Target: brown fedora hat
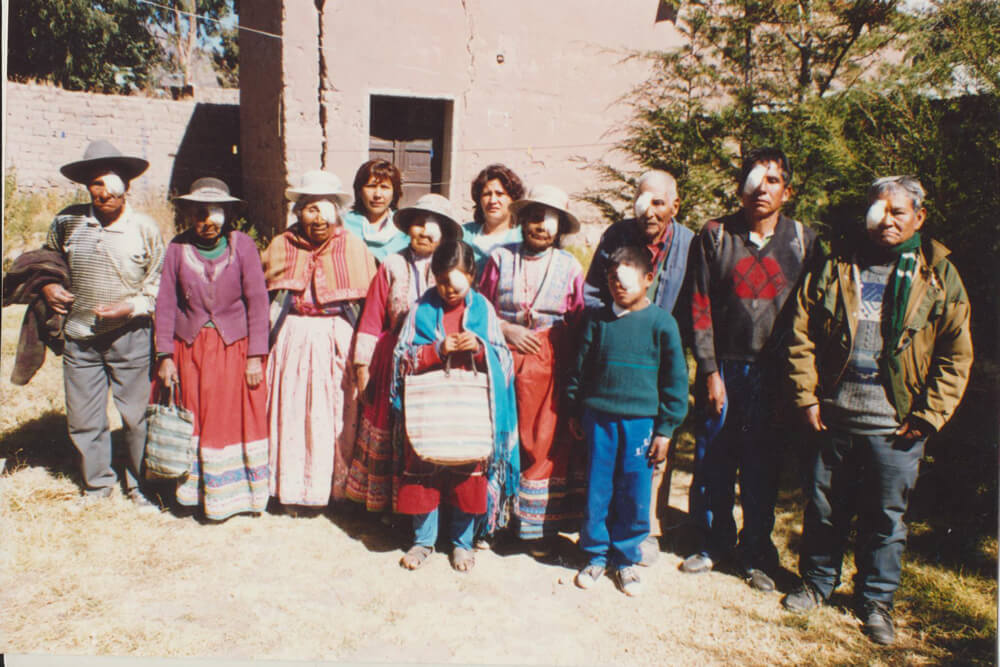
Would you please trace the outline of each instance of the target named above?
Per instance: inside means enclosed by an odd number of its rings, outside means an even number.
[[[69,163],[60,168],[60,172],[69,179],[78,183],[87,184],[90,178],[102,170],[111,171],[119,175],[127,182],[132,180],[144,172],[149,166],[148,161],[137,157],[126,156],[108,141],[102,139],[90,143],[86,149],[82,160]]]

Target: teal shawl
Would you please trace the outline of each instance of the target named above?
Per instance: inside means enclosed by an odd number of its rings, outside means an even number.
[[[519,444],[513,376],[513,361],[508,347],[499,327],[499,321],[493,308],[485,298],[471,288],[466,296],[462,325],[464,330],[474,333],[485,349],[490,383],[490,408],[494,424],[494,449],[492,458],[487,462],[487,495],[486,533],[491,534],[506,525],[517,496],[519,481]],[[403,376],[416,368],[420,345],[436,343],[444,338],[443,320],[444,304],[436,289],[429,288],[408,315],[393,354],[393,381],[390,386],[390,403],[401,418],[402,406]]]

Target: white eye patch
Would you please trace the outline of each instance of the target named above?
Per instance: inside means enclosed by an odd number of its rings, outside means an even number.
[[[216,206],[208,206],[208,220],[221,227],[225,222],[225,212],[224,208]]]
[[[453,269],[448,275],[449,284],[461,295],[463,296],[468,292],[470,285],[468,278],[463,272],[457,269]]]
[[[750,170],[744,183],[743,192],[748,195],[757,190],[768,171],[768,167],[762,164],[758,164]]]
[[[126,190],[124,181],[115,173],[111,172],[102,176],[101,179],[107,192],[113,196],[122,196]]]
[[[633,266],[623,264],[619,264],[616,268],[616,275],[619,282],[626,291],[630,293],[636,292],[640,286],[640,272]]]
[[[550,236],[555,237],[558,232],[559,222],[559,214],[554,210],[547,208],[544,215],[543,222],[543,228]]]
[[[434,242],[438,242],[442,236],[442,232],[439,224],[433,220],[428,220],[423,224],[424,234]]]
[[[636,218],[642,218],[646,212],[651,206],[655,196],[649,192],[643,192],[636,200],[634,206],[634,210]]]
[[[869,229],[877,227],[881,223],[885,216],[886,212],[886,201],[883,199],[879,199],[869,207],[866,217],[866,224]]]
[[[322,200],[317,202],[317,206],[324,221],[331,223],[335,223],[337,219],[337,210],[335,205],[331,202],[327,200]]]

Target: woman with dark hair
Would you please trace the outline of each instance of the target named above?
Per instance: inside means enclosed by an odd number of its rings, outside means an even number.
[[[176,198],[183,219],[192,226],[172,240],[166,252],[156,305],[155,334],[158,363],[153,396],[176,386],[181,404],[193,413],[197,455],[189,475],[179,484],[175,495],[182,506],[201,506],[207,519],[220,521],[241,512],[260,513],[266,509],[268,498],[268,445],[263,360],[268,352],[268,306],[266,286],[257,248],[248,236],[231,228],[237,198],[231,197],[227,185],[217,178],[200,178],[193,183],[189,194]]]
[[[511,357],[492,306],[472,288],[475,267],[472,247],[461,241],[441,242],[430,262],[436,282],[435,288],[428,290],[407,317],[394,352],[390,396],[393,407],[402,420],[403,376],[441,368],[450,357],[450,367],[476,368],[487,372],[494,439],[493,455],[483,463],[444,467],[419,459],[408,442],[405,448],[405,468],[399,489],[398,512],[413,515],[414,543],[401,560],[401,566],[412,571],[421,566],[433,551],[437,536],[439,504],[443,501],[451,506],[450,537],[454,548],[451,559],[454,570],[468,572],[475,564],[473,548],[477,518],[485,514],[485,530],[491,531],[505,523],[518,478],[516,408],[514,404]]]
[[[582,461],[576,456],[561,404],[565,371],[575,359],[576,328],[584,307],[583,270],[574,256],[558,247],[560,238],[579,229],[578,221],[568,210],[568,196],[559,188],[540,184],[509,207],[522,232],[523,243],[494,248],[480,281],[480,292],[494,305],[501,320],[501,329],[513,353],[522,464],[517,509],[520,538],[530,542],[529,551],[538,557],[547,554],[557,533],[576,530],[578,520],[582,518],[584,485]]]
[[[268,406],[270,442],[270,493],[283,505],[323,508],[332,500],[344,498],[348,468],[355,440],[356,402],[355,378],[348,365],[359,301],[363,299],[376,270],[374,258],[360,239],[343,229],[340,211],[351,202],[351,194],[343,190],[340,179],[324,170],[305,173],[301,186],[286,189],[286,198],[294,202],[292,210],[297,222],[272,240],[262,258],[269,291],[287,290],[290,306],[275,339],[268,364]]]
[[[474,221],[464,224],[464,238],[473,248],[476,258],[477,275],[481,271],[492,249],[497,246],[512,243],[518,243],[522,240],[520,227],[512,223],[509,207],[512,202],[524,196],[524,187],[520,178],[511,170],[503,164],[492,164],[483,169],[472,183],[471,194],[475,208]]]
[[[386,258],[380,266],[367,294],[355,338],[354,367],[358,390],[364,404],[346,490],[347,498],[364,504],[369,511],[380,512],[394,508],[393,465],[402,462],[402,453],[394,450],[401,444],[394,436],[394,424],[389,403],[389,390],[392,356],[399,331],[410,309],[427,290],[436,284],[431,265],[432,254],[442,241],[461,239],[462,229],[455,217],[449,200],[438,194],[425,194],[414,205],[397,211],[393,222],[411,238],[409,247]]]
[[[402,194],[402,179],[400,170],[387,160],[377,159],[363,163],[357,171],[353,182],[354,202],[351,210],[343,214],[343,227],[363,240],[378,262],[382,262],[388,256],[405,248],[409,242],[410,238],[393,224],[393,213]]]

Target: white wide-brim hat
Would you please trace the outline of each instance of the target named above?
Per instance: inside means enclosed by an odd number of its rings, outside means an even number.
[[[144,172],[149,166],[149,162],[141,158],[123,155],[120,150],[106,140],[101,139],[90,143],[85,150],[83,159],[62,166],[59,171],[69,179],[77,183],[88,184],[90,179],[102,172],[114,172],[127,182],[132,180]]]
[[[551,185],[535,185],[529,189],[528,193],[523,198],[511,203],[509,208],[511,215],[517,217],[520,210],[534,204],[540,204],[554,209],[560,213],[560,234],[571,234],[580,230],[580,224],[578,220],[568,209],[569,197],[562,189]]]
[[[412,205],[398,210],[393,217],[394,224],[402,231],[407,232],[415,217],[423,212],[433,214],[445,222],[445,228],[441,230],[445,237],[457,240],[463,239],[463,231],[454,214],[450,200],[440,194],[430,193],[422,196]]]
[[[354,200],[353,193],[344,189],[342,182],[335,174],[320,170],[315,170],[304,173],[300,186],[287,188],[285,194],[287,200],[294,202],[305,196],[313,196],[328,197],[336,200],[342,209],[348,208]]]
[[[227,204],[244,203],[241,199],[231,196],[228,185],[220,179],[212,177],[204,177],[196,180],[191,184],[190,193],[173,198],[175,201],[182,202],[210,204]]]

